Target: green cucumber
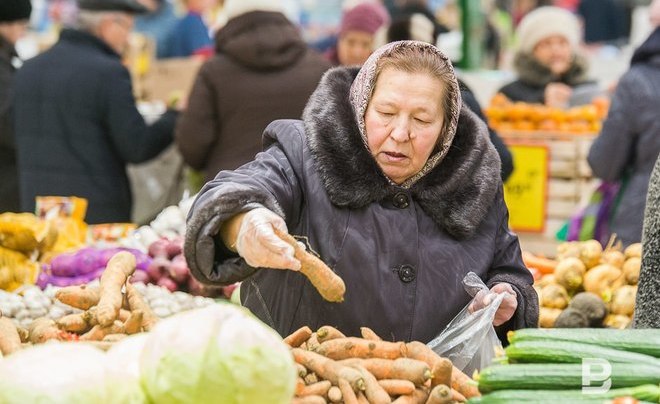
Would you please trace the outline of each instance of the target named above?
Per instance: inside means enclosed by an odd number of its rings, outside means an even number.
[[[505,349],[506,357],[510,363],[582,363],[582,359],[587,358],[595,358],[604,359],[612,363],[633,363],[646,364],[654,366],[660,366],[660,359],[648,355],[605,347],[569,341],[543,340],[517,340]]]
[[[483,394],[498,390],[521,389],[544,390],[559,390],[582,389],[582,364],[509,364],[507,365],[497,365],[486,368],[478,376],[479,389]],[[610,376],[611,388],[632,387],[647,384],[660,384],[660,366],[654,366],[643,364],[631,364],[611,363],[611,372]],[[598,382],[593,382],[591,386],[599,386]]]
[[[603,393],[591,394],[586,394],[579,390],[566,390],[562,391],[550,390],[501,390],[482,396],[482,403],[501,402],[536,402],[547,399],[556,402],[573,403],[580,400],[598,400],[601,402],[606,399],[613,399],[619,397],[633,397],[639,400],[658,403],[660,400],[660,386],[648,384],[634,387],[613,389]]]
[[[590,345],[595,345],[644,354],[660,358],[660,329],[628,329],[624,330],[610,329],[583,328],[565,329],[530,329],[532,328],[514,331],[509,333],[508,338],[511,343],[521,341],[540,340],[547,341],[551,340],[560,341],[568,341],[584,343]]]

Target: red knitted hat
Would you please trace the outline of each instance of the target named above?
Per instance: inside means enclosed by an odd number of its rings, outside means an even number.
[[[373,34],[384,25],[389,23],[390,18],[388,13],[384,6],[377,2],[365,2],[354,7],[345,12],[341,21],[339,33],[340,35],[348,31],[359,31]]]

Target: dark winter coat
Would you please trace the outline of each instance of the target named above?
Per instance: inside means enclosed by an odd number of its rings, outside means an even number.
[[[143,162],[154,157],[171,142],[175,113],[169,112],[149,128],[136,108],[129,72],[122,64],[119,55],[97,37],[81,31],[64,30],[57,44],[46,52],[26,62],[16,75],[15,86],[15,129],[19,163],[19,174],[21,190],[21,209],[34,212],[35,197],[41,195],[80,196],[88,199],[87,222],[93,223],[130,221],[132,198],[126,171],[126,164]]]
[[[646,203],[642,239],[642,262],[636,298],[634,322],[634,328],[660,328],[660,209],[660,157],[656,162],[650,179]]]
[[[502,87],[499,91],[512,101],[518,101],[530,103],[545,103],[545,97],[544,95],[546,86],[551,83],[562,83],[574,88],[579,85],[592,83],[587,77],[588,67],[586,59],[580,56],[576,56],[568,71],[558,78],[550,70],[531,55],[526,53],[517,53],[514,59],[514,67],[518,75],[518,79]]]
[[[471,299],[460,283],[465,274],[473,270],[490,286],[500,282],[510,282],[519,297],[515,316],[499,330],[537,326],[538,303],[529,271],[523,265],[517,237],[507,228],[508,214],[503,198],[498,155],[489,140],[486,126],[467,108],[461,108],[456,135],[443,160],[409,188],[393,185],[382,173],[362,140],[353,110],[347,101],[350,87],[357,73],[357,68],[336,68],[326,74],[305,109],[303,121],[281,120],[270,124],[264,134],[264,151],[254,161],[234,171],[223,171],[202,190],[192,209],[188,222],[185,251],[193,275],[204,282],[226,284],[241,280],[241,302],[263,321],[285,335],[306,324],[313,329],[330,323],[349,335],[359,335],[359,326],[369,326],[385,339],[429,341],[440,333],[450,321]],[[283,217],[291,234],[304,236],[326,264],[344,279],[347,289],[344,303],[326,303],[304,276],[292,271],[251,268],[242,258],[228,250],[216,236],[223,220],[261,204]]]
[[[261,135],[268,124],[276,119],[289,118],[299,119],[307,101],[323,74],[330,66],[322,57],[309,50],[294,25],[282,13],[255,11],[233,18],[218,33],[216,39],[216,54],[202,66],[190,95],[188,108],[177,124],[176,141],[186,163],[196,169],[205,171],[207,181],[213,179],[220,170],[234,169],[251,160],[261,149]]]
[[[660,120],[658,116],[658,107],[660,103],[660,29],[656,29],[654,33],[636,50],[631,67],[620,79],[600,135],[595,140],[589,152],[588,161],[595,176],[607,181],[615,181],[625,179],[623,192],[620,202],[610,223],[610,230],[614,233],[627,245],[641,240],[644,210],[649,179],[660,150]]]
[[[15,68],[12,64],[12,59],[17,56],[13,46],[0,35],[0,213],[9,211],[15,212],[19,211],[19,198],[18,177],[16,164],[16,151],[13,130],[12,100],[11,98],[12,84],[15,72]]]

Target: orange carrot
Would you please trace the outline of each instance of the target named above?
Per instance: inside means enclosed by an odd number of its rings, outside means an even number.
[[[431,386],[434,387],[439,385],[443,385],[450,386],[452,381],[452,376],[453,366],[452,362],[448,359],[440,357],[440,359],[436,361],[431,372],[433,376]]]
[[[292,404],[325,404],[327,403],[325,399],[321,396],[315,395],[307,395],[309,396],[299,397],[294,397],[292,401]]]
[[[30,336],[30,343],[35,344],[41,343],[52,339],[64,341],[70,339],[74,335],[58,329],[54,321],[44,316],[33,321],[30,325],[28,329]]]
[[[358,404],[358,400],[356,395],[354,391],[349,382],[343,379],[338,379],[338,386],[342,394],[344,404]]]
[[[300,378],[304,378],[307,374],[307,369],[302,365],[298,363],[296,363],[296,367],[298,375]]]
[[[98,287],[89,287],[85,285],[79,286],[70,286],[59,289],[55,294],[56,299],[63,303],[82,310],[86,310],[98,304],[100,296],[100,291]]]
[[[91,330],[84,334],[80,336],[80,341],[87,341],[91,340],[100,341],[107,335],[112,334],[121,334],[125,332],[124,324],[117,320],[109,326],[103,327],[99,324],[95,325]]]
[[[130,309],[133,311],[142,311],[143,315],[142,326],[145,331],[150,331],[155,325],[159,320],[157,316],[153,312],[148,304],[144,300],[140,293],[135,288],[131,283],[126,283],[126,295],[129,302]]]
[[[454,401],[461,402],[467,402],[467,398],[453,388],[451,390],[452,394],[452,398]]]
[[[373,341],[352,337],[334,339],[323,343],[315,351],[329,358],[337,360],[352,358],[373,358],[394,359],[405,356],[406,350],[406,345],[402,342]]]
[[[464,397],[468,399],[473,397],[477,397],[481,396],[476,382],[464,373],[459,369],[453,366],[452,373],[452,382],[451,387],[454,389]]]
[[[422,388],[418,388],[410,395],[402,395],[392,402],[392,404],[396,403],[397,404],[425,404],[428,397],[428,390]]]
[[[439,384],[432,389],[428,398],[425,404],[447,404],[452,403],[453,399],[451,391],[451,388],[443,384]]]
[[[429,367],[425,362],[413,359],[405,358],[399,358],[394,360],[375,358],[369,359],[349,359],[340,361],[340,363],[352,364],[356,363],[364,367],[378,379],[398,379],[411,381],[414,384],[421,385],[432,377],[432,374]]]
[[[125,251],[121,251],[113,256],[109,261],[101,276],[100,283],[100,298],[97,307],[97,322],[103,327],[108,327],[117,319],[122,305],[123,296],[121,291],[128,278],[135,271],[136,263],[135,255]]]
[[[316,351],[320,344],[318,340],[318,335],[314,332],[306,342],[306,346],[307,350],[312,351]]]
[[[530,268],[534,268],[543,274],[552,274],[559,261],[537,256],[527,251],[522,251],[522,257],[523,261],[526,267]]]
[[[375,377],[363,367],[358,365],[353,367],[359,370],[362,374],[365,386],[365,390],[364,393],[369,403],[374,404],[389,404],[391,401],[389,395],[380,385]]]
[[[407,380],[391,379],[382,379],[377,381],[383,389],[391,396],[407,395],[411,395],[415,390],[415,386],[412,382]]]
[[[306,385],[304,380],[300,377],[298,377],[296,382],[295,393],[296,396],[299,396],[301,392],[302,392]]]
[[[334,385],[338,385],[339,379],[344,379],[349,382],[351,386],[355,391],[364,390],[365,387],[363,378],[360,372],[347,366],[342,365],[335,361],[313,352],[304,350],[297,348],[293,348],[292,353],[296,362],[301,364],[309,370],[314,372],[323,379],[328,380]]]
[[[58,328],[65,331],[77,333],[83,333],[88,331],[92,327],[87,320],[86,312],[81,313],[71,314],[62,317],[54,321]]]
[[[295,348],[300,347],[301,344],[308,340],[312,333],[312,330],[307,326],[303,326],[282,340],[288,345]]]
[[[360,328],[362,337],[363,338],[367,340],[381,341],[382,340],[374,331],[367,327],[362,327]]]
[[[19,334],[16,326],[13,321],[6,317],[0,317],[0,352],[4,355],[8,355],[16,351],[21,349],[21,338]]]
[[[142,326],[143,316],[143,312],[140,310],[136,310],[131,312],[129,317],[125,320],[124,325],[125,331],[127,335],[135,334],[141,332]]]
[[[322,343],[322,342],[334,339],[347,337],[340,331],[332,326],[327,325],[319,328],[317,332],[318,341]]]
[[[363,392],[359,392],[357,395],[357,400],[358,404],[370,404],[370,402],[369,400]]]
[[[304,249],[297,241],[294,237],[277,229],[274,229],[276,235],[289,244],[294,248],[294,257],[300,261],[301,265],[300,272],[307,277],[325,300],[332,302],[343,302],[345,291],[345,284],[341,278],[318,258]]]
[[[333,403],[338,403],[342,401],[343,397],[340,389],[336,386],[332,386],[328,391],[327,396],[328,396],[328,400]]]
[[[320,381],[310,385],[306,385],[298,395],[299,396],[307,396],[312,395],[325,396],[332,385],[330,381],[324,380],[325,381]]]

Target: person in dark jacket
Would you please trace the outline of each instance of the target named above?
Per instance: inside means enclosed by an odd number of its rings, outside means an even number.
[[[660,281],[660,156],[656,162],[650,178],[646,202],[643,226],[642,241],[642,260],[634,314],[634,328],[660,328]]]
[[[13,129],[12,99],[11,95],[16,68],[13,61],[18,58],[14,46],[18,40],[26,31],[31,12],[31,4],[29,0],[3,0],[0,4],[0,196],[0,212],[18,212],[20,208],[19,201],[19,192],[15,144]]]
[[[583,21],[584,31],[584,41],[588,44],[597,44],[608,43],[617,45],[622,44],[630,34],[626,30],[626,9],[616,0],[581,0],[577,8],[577,11]]]
[[[595,176],[606,181],[623,181],[619,202],[610,220],[610,231],[616,234],[625,246],[641,240],[645,200],[650,176],[655,162],[660,152],[660,119],[658,119],[658,105],[660,105],[660,28],[656,28],[646,41],[634,52],[630,68],[619,81],[600,134],[594,141],[588,155],[588,162]]]
[[[387,43],[403,40],[417,40],[426,42],[431,44],[435,44],[436,32],[432,21],[427,17],[425,13],[415,13],[407,15],[405,14],[398,16],[387,29]],[[513,157],[502,140],[494,130],[489,126],[488,128],[490,139],[497,151],[501,161],[501,175],[503,182],[510,176],[513,171]],[[459,78],[458,80],[461,92],[462,99],[466,106],[472,110],[481,119],[487,124],[486,118],[472,90]]]
[[[497,153],[489,141],[486,126],[467,108],[461,108],[460,90],[450,60],[435,47],[415,40],[391,43],[378,49],[361,68],[338,67],[327,72],[306,107],[302,120],[277,120],[264,132],[264,150],[255,160],[233,171],[223,171],[202,189],[189,214],[184,251],[194,277],[207,284],[228,284],[242,280],[240,295],[242,304],[283,336],[306,324],[313,329],[329,323],[348,335],[359,335],[361,326],[368,326],[385,339],[431,341],[472,300],[462,287],[462,278],[472,270],[496,293],[508,293],[493,322],[500,332],[523,327],[535,327],[538,319],[538,299],[532,287],[532,278],[522,261],[518,238],[509,230]],[[307,279],[297,272],[301,264],[293,256],[293,249],[275,235],[273,228],[302,237],[345,282],[346,293],[342,304],[325,302]]]
[[[516,80],[502,87],[499,91],[512,101],[520,101],[530,103],[540,103],[548,106],[563,108],[568,107],[574,88],[581,85],[594,84],[587,78],[588,62],[578,51],[581,32],[578,20],[571,12],[560,8],[548,6],[535,9],[524,17],[517,29],[518,48],[514,57],[514,67],[518,76]]]
[[[125,164],[144,162],[154,157],[171,143],[176,113],[171,110],[149,128],[136,108],[129,72],[122,64],[120,54],[126,45],[133,21],[133,14],[146,10],[134,0],[80,0],[79,29],[64,29],[57,43],[51,49],[28,61],[17,73],[15,83],[15,127],[21,195],[21,210],[35,211],[35,196],[80,196],[88,199],[87,223],[127,222],[131,219],[132,197]]]
[[[308,49],[296,28],[275,6],[276,2],[262,9],[260,0],[228,0],[225,5],[228,23],[216,34],[216,54],[202,66],[190,95],[188,107],[181,117],[177,125],[175,138],[185,162],[194,169],[204,171],[207,180],[213,179],[220,170],[234,169],[251,160],[261,149],[261,135],[266,126],[275,119],[299,118],[309,97],[314,90],[322,75],[331,66],[321,56]]]

